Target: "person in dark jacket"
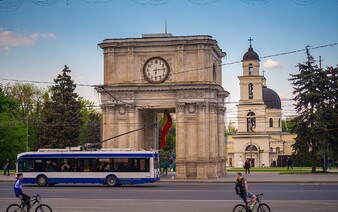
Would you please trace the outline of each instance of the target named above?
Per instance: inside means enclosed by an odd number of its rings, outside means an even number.
[[[11,167],[9,159],[8,158],[5,166],[4,169],[4,177],[6,174],[7,171],[7,176],[10,176],[10,171]]]
[[[250,169],[251,167],[249,159],[248,158],[244,164],[245,174],[248,174],[246,173],[250,174]]]

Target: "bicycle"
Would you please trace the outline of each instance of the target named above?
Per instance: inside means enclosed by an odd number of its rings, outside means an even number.
[[[269,206],[265,203],[262,203],[262,202],[259,197],[264,195],[263,193],[255,195],[257,196],[256,201],[254,204],[253,202],[254,206],[252,210],[246,201],[244,206],[244,204],[238,204],[233,208],[233,212],[250,212],[254,211],[256,205],[258,204],[257,211],[258,212],[271,212],[271,210]]]
[[[37,196],[32,196],[31,200],[28,202],[31,204],[30,209],[27,210],[27,212],[29,212],[33,207],[33,206],[37,204],[37,206],[35,210],[35,212],[52,212],[52,211],[51,207],[45,204],[41,204],[41,196],[39,195],[35,195]],[[26,212],[25,208],[27,204],[22,200],[21,199],[21,204],[13,204],[9,205],[6,211],[7,212]]]

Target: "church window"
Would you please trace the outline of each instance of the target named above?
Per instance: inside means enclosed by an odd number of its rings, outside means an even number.
[[[213,82],[216,82],[217,77],[216,74],[216,66],[217,65],[213,64]]]
[[[253,75],[253,68],[252,64],[249,64],[249,69],[248,70],[249,76]]]
[[[279,119],[278,122],[278,126],[280,129],[281,125],[281,119]]]
[[[269,120],[269,127],[272,128],[273,126],[273,119],[271,117]]]
[[[252,148],[251,151],[258,151],[257,147],[254,145],[248,145],[245,150],[246,151],[250,151],[250,148]]]
[[[249,83],[248,87],[249,99],[253,99],[253,84],[251,83]]]
[[[251,112],[250,111],[247,115],[247,132],[253,132],[256,127],[256,122],[255,113]]]

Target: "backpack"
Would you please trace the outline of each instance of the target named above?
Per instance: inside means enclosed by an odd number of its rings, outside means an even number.
[[[245,193],[245,189],[243,181],[246,179],[242,178],[240,181],[236,181],[235,188],[237,196],[238,195],[244,195]]]

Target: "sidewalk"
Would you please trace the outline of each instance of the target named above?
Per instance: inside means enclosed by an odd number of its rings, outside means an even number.
[[[243,172],[243,176],[251,183],[338,183],[338,174],[282,174],[271,172],[267,172],[263,173],[259,172],[255,172],[257,173],[245,174]],[[167,176],[162,176],[159,182],[166,183],[235,183],[235,173],[228,173],[224,176],[218,179],[200,179],[194,180],[176,179],[176,172],[169,172]],[[14,174],[10,176],[6,176],[0,175],[0,182],[15,182],[15,176]]]
[[[245,178],[251,183],[338,183],[338,174],[281,174],[273,172],[264,172],[266,173],[258,172],[254,172],[256,173],[246,174],[242,173]],[[178,183],[235,183],[235,173],[228,173],[224,176],[218,179],[210,179],[206,180],[200,179],[195,180],[175,179],[176,173],[171,172],[166,176],[162,176],[160,182],[164,182],[169,183],[167,182]]]

